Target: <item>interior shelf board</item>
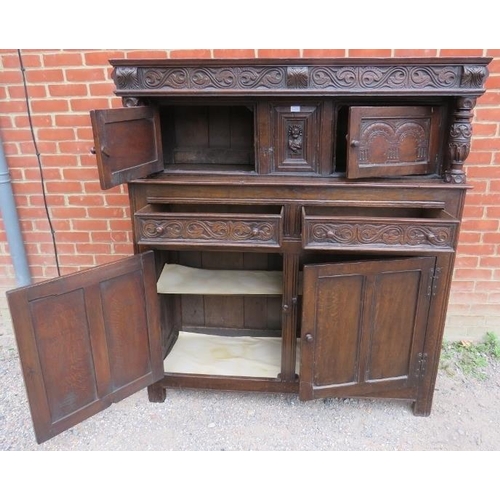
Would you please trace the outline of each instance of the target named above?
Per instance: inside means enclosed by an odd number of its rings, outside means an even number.
[[[231,337],[215,335],[206,335],[180,331],[178,339],[171,352],[164,361],[164,369],[166,373],[182,373],[227,376],[240,376],[249,377],[276,378],[281,370],[281,358],[282,342],[281,338],[259,337]],[[299,367],[298,356],[296,370]]]
[[[176,264],[166,264],[157,282],[157,292],[163,294],[185,294],[208,295],[281,295],[283,286],[283,276],[281,271],[229,270],[198,269]]]

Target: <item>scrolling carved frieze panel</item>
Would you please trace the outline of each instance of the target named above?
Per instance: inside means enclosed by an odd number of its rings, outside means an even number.
[[[203,66],[175,66],[170,60],[167,65],[159,63],[156,67],[137,65],[121,65],[116,61],[113,76],[118,93],[138,90],[142,92],[169,91],[222,91],[227,90],[257,93],[270,90],[279,91],[292,91],[309,90],[354,93],[368,91],[392,92],[444,91],[455,90],[469,91],[475,89],[482,89],[488,73],[486,67],[481,65],[439,64],[440,63],[405,64],[396,62],[392,65],[382,64],[301,64],[236,65],[206,62]]]
[[[452,249],[455,235],[455,226],[446,224],[424,224],[370,223],[360,223],[312,222],[308,224],[306,237],[305,248],[326,247],[333,248],[337,247],[342,248],[348,246],[365,248],[369,246],[394,246],[411,248],[418,247],[430,247],[436,249]]]
[[[164,241],[169,244],[176,243],[195,244],[199,242],[204,245],[217,244],[249,245],[256,246],[275,247],[279,246],[280,236],[280,230],[278,221],[209,220],[186,218],[187,219],[177,218],[173,220],[157,220],[151,219],[138,221],[139,243],[152,242],[160,243]]]

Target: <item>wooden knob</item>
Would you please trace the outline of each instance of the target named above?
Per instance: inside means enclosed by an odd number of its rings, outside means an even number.
[[[311,343],[313,342],[313,336],[309,333],[305,335],[305,338],[306,342]]]
[[[350,144],[350,146],[354,148],[359,146],[359,141],[357,140],[352,140]]]

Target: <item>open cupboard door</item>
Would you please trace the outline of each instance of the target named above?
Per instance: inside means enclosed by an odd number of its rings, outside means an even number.
[[[120,261],[12,291],[7,293],[37,442],[41,443],[64,431],[117,402],[163,378],[163,370],[156,277],[153,252],[147,252]]]
[[[156,108],[147,106],[138,107],[100,110],[94,110],[90,112],[100,181],[102,189],[107,189],[129,181],[163,171],[163,163],[161,135],[159,113]]]
[[[301,343],[300,396],[302,400],[327,397],[384,397],[406,399],[416,399],[424,339],[427,325],[436,257],[418,257],[304,266],[303,307]]]
[[[438,139],[441,120],[440,109],[436,107],[424,106],[352,106],[349,112],[348,150],[347,159],[347,177],[351,179],[373,177],[416,175],[436,173],[436,166],[438,159],[439,143]]]

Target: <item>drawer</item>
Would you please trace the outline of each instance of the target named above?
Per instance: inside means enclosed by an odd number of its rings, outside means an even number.
[[[148,205],[134,214],[135,222],[135,235],[137,243],[141,244],[164,245],[172,248],[200,246],[204,247],[271,248],[279,248],[281,244],[283,210],[282,206],[178,205],[161,205]]]
[[[401,208],[385,207],[304,207],[302,211],[302,244],[304,249],[319,250],[341,249],[345,250],[408,251],[416,251],[449,252],[453,251],[458,231],[458,221],[441,209]]]

